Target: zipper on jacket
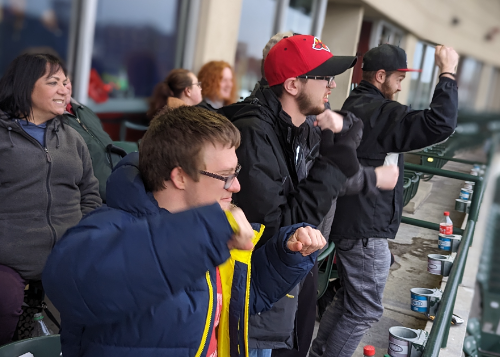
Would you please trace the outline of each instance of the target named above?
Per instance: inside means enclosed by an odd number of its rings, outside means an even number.
[[[208,338],[208,334],[210,330],[212,316],[213,310],[213,303],[214,295],[213,288],[210,277],[209,271],[207,271],[206,274],[206,278],[208,286],[209,292],[209,303],[206,322],[200,346],[195,356],[196,357],[200,357],[205,347]]]
[[[52,247],[55,247],[54,246],[56,242],[56,233],[54,228],[52,225],[50,217],[51,206],[52,198],[50,186],[51,165],[52,161],[51,157],[47,148],[45,146],[44,150],[46,153],[48,164],[49,164],[47,177],[46,182],[46,186],[48,194],[48,201],[46,215],[47,221],[52,233],[53,237]]]
[[[50,179],[52,159],[48,150],[48,148],[43,146],[23,129],[21,125],[16,118],[15,122],[20,128],[23,135],[27,139],[37,146],[41,148],[44,152],[49,166],[46,179],[46,186],[48,198],[48,202],[47,206],[46,215],[47,223],[52,233],[52,237],[53,243],[52,241],[51,247],[55,246],[56,238],[56,232],[51,222],[50,217],[51,202],[52,200],[50,186]],[[45,143],[47,142],[47,138],[48,126],[45,131]]]
[[[76,120],[85,132],[86,132],[95,140],[100,144],[105,151],[107,159],[111,169],[113,169],[113,166],[111,162],[110,154],[106,148],[106,147],[98,137],[89,129],[87,127],[78,117],[79,116],[75,116]]]

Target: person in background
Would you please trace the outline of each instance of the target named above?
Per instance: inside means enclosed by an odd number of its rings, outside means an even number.
[[[63,356],[119,357],[133,356],[224,357],[248,356],[247,327],[249,315],[268,309],[302,279],[314,265],[317,252],[327,243],[319,231],[304,223],[281,227],[259,251],[252,250],[265,229],[261,224],[250,225],[241,209],[232,205],[232,194],[240,190],[238,175],[240,168],[235,151],[240,141],[239,131],[223,116],[201,108],[184,106],[155,116],[140,145],[140,152],[130,154],[121,161],[109,178],[107,206],[95,211],[70,230],[54,248],[43,273],[43,284],[48,296],[60,312],[63,326],[61,338]]]
[[[202,82],[199,81],[195,74],[185,69],[173,69],[168,75],[165,80],[157,84],[149,101],[149,108],[147,115],[151,120],[163,107],[176,108],[183,105],[193,106],[199,104],[202,100]]]
[[[234,103],[236,94],[236,87],[233,70],[229,63],[222,61],[211,61],[202,66],[198,74],[198,78],[203,84],[203,100],[199,105],[199,106],[209,110],[214,111],[224,106]]]
[[[312,344],[309,355],[313,357],[350,357],[369,328],[382,317],[384,308],[382,303],[383,293],[389,273],[391,258],[388,239],[395,239],[401,221],[403,205],[403,176],[401,175],[394,189],[382,192],[375,198],[359,194],[339,198],[330,236],[337,248],[337,264],[341,285],[331,305],[323,315],[317,336]],[[364,166],[397,165],[402,173],[404,166],[403,152],[420,149],[447,139],[453,132],[457,124],[458,90],[455,78],[455,70],[458,64],[459,56],[451,47],[436,46],[435,59],[440,75],[428,110],[415,110],[394,100],[395,94],[401,90],[401,83],[408,71],[416,71],[407,68],[406,51],[394,45],[383,44],[368,51],[363,58],[363,80],[350,94],[341,109],[352,112],[364,122],[363,139],[357,150],[357,157]]]
[[[94,175],[98,179],[99,185],[99,194],[104,203],[106,200],[106,182],[114,167],[122,158],[123,156],[113,151],[113,142],[109,135],[104,131],[101,121],[93,111],[71,97],[72,93],[72,86],[69,77],[66,85],[68,92],[66,99],[66,106],[63,117],[67,120],[67,123],[81,135],[85,142],[90,153]]]
[[[93,173],[90,155],[82,137],[62,119],[68,94],[66,73],[60,61],[54,56],[47,54],[24,54],[12,61],[0,82],[0,314],[0,345],[7,343],[11,340],[22,312],[25,285],[32,280],[39,280],[47,258],[55,243],[60,239],[67,229],[77,224],[83,216],[101,205],[98,182]]]

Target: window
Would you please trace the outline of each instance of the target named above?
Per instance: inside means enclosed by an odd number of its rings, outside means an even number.
[[[244,98],[250,94],[256,83],[262,77],[261,70],[262,50],[271,37],[278,32],[290,31],[302,34],[314,34],[321,31],[322,23],[326,9],[326,0],[243,0],[242,11],[239,30],[235,66],[236,77],[239,88],[239,96]]]
[[[410,90],[408,102],[411,105],[412,109],[425,109],[429,107],[436,83],[438,72],[434,62],[435,47],[425,42],[419,41],[416,46],[414,56],[412,68],[422,70],[422,72],[409,72],[410,86]]]
[[[311,34],[313,21],[312,14],[313,1],[309,0],[290,0],[286,18],[286,31],[291,31],[295,33],[304,34]]]
[[[374,22],[373,27],[374,30],[372,31],[370,45],[370,49],[378,46],[381,44],[390,44],[394,45],[399,46],[404,35],[403,31],[399,28],[383,20],[379,20]]]
[[[127,111],[145,112],[148,108],[145,98],[150,96],[155,85],[166,77],[169,71],[175,67],[175,61],[178,27],[180,0],[99,0],[97,11],[91,67],[91,82],[108,84],[104,94],[102,90],[94,92],[92,83],[89,87],[89,98],[88,105],[97,112],[109,111],[113,109],[120,112]]]
[[[497,99],[500,98],[500,68],[494,68],[493,73],[491,80],[490,85],[486,110],[489,112],[496,112],[496,113],[500,112],[500,101]]]
[[[239,84],[239,97],[246,97],[250,94],[258,80],[262,77],[261,70],[262,50],[272,35],[276,10],[276,0],[244,0],[242,7],[242,15],[240,21],[238,40],[235,62],[235,70],[238,86]]]
[[[470,57],[460,58],[457,74],[458,88],[459,109],[474,109],[479,84],[481,77],[482,63]]]
[[[69,31],[72,8],[74,1],[70,0],[11,0],[9,1],[0,1],[0,76],[2,76],[10,62],[19,55],[26,51],[33,52],[44,52],[56,55],[66,62],[68,47]]]

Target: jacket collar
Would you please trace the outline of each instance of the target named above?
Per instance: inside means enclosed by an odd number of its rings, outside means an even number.
[[[115,167],[107,182],[106,199],[108,206],[126,211],[138,216],[157,214],[161,209],[158,204],[152,193],[147,191],[139,171],[139,153],[135,152],[128,155],[119,162]]]
[[[365,94],[370,94],[374,96],[380,97],[382,99],[386,99],[382,92],[375,86],[367,81],[363,80],[362,80],[358,86],[353,90],[354,93],[367,95]]]

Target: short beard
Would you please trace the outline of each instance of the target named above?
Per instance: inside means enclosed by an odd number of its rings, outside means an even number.
[[[382,85],[381,91],[383,95],[386,99],[393,100],[394,100],[395,94],[398,92],[393,92],[393,91],[389,85],[388,82],[387,78]]]
[[[309,97],[303,89],[298,95],[296,99],[297,103],[300,113],[307,116],[310,115],[318,115],[324,112],[326,107],[322,106],[314,106],[311,101]]]

